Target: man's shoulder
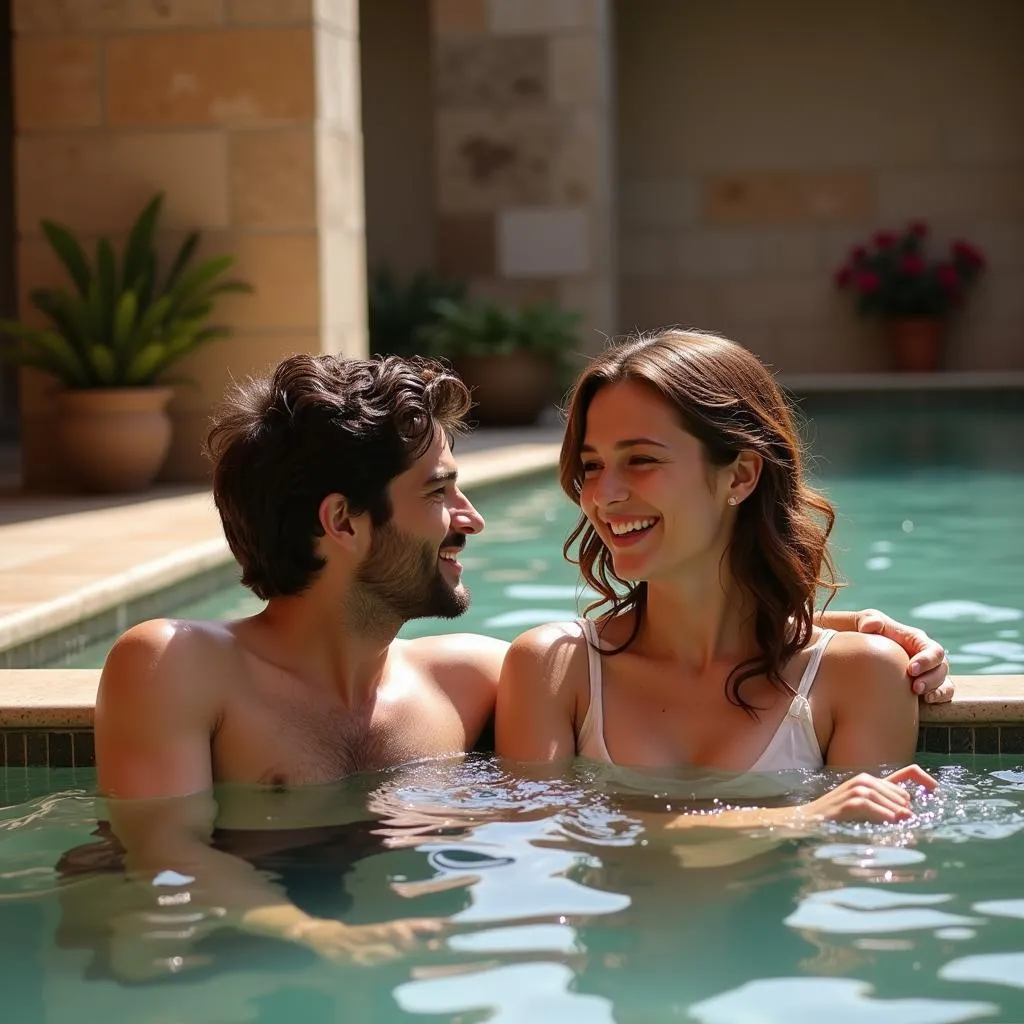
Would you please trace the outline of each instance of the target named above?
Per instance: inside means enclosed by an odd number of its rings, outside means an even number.
[[[478,634],[466,633],[454,633],[418,638],[402,642],[405,657],[417,664],[442,682],[454,672],[476,676],[495,685],[509,645],[506,641]]]
[[[196,688],[205,688],[208,692],[224,674],[225,664],[237,645],[229,623],[171,619],[153,619],[135,625],[122,634],[112,646],[105,660],[100,682],[100,697],[126,689],[140,690],[168,687],[181,694]]]

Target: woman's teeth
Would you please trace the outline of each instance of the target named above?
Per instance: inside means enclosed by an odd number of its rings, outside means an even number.
[[[621,536],[644,529],[651,527],[656,523],[657,519],[639,519],[631,521],[614,523],[610,525],[611,532],[616,536]]]

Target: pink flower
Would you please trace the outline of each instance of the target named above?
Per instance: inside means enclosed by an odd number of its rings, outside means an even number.
[[[879,288],[881,283],[879,275],[872,271],[862,271],[857,275],[856,282],[857,287],[860,292],[865,295],[874,293]]]
[[[943,264],[938,267],[937,272],[937,279],[940,285],[946,290],[951,292],[957,290],[960,285],[960,276],[955,267],[948,264]]]
[[[853,281],[853,269],[849,266],[843,266],[837,270],[834,276],[835,285],[839,288],[845,288]]]
[[[929,233],[929,227],[926,222],[919,220],[914,220],[908,226],[908,230],[910,234],[920,239],[925,238]]]
[[[893,232],[885,231],[880,231],[874,237],[874,243],[879,249],[886,250],[892,248],[896,242],[896,236]]]
[[[915,253],[906,253],[901,260],[901,271],[910,276],[919,276],[924,270],[925,266],[924,261],[921,256]]]

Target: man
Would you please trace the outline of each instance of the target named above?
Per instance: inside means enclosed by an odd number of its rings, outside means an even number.
[[[469,604],[457,555],[484,522],[460,489],[450,443],[471,404],[464,384],[438,364],[423,360],[350,360],[300,355],[283,360],[270,377],[239,386],[214,423],[207,446],[214,465],[213,490],[227,539],[242,569],[242,581],[268,604],[260,614],[234,622],[149,621],[129,630],[111,649],[101,677],[95,724],[100,789],[111,798],[110,821],[134,869],[150,876],[169,868],[195,881],[223,911],[222,922],[304,944],[332,958],[381,959],[436,925],[428,920],[353,927],[302,911],[246,863],[245,837],[257,836],[266,851],[269,818],[286,847],[298,828],[343,828],[330,788],[313,787],[357,772],[472,748],[490,718],[505,642],[463,633],[400,642],[395,638],[404,621],[425,616],[456,618]],[[892,637],[911,650],[932,687],[945,677],[942,650],[914,630]],[[212,790],[213,784],[256,784],[244,799]],[[863,629],[903,630],[883,616],[863,614]],[[828,624],[858,629],[857,616],[838,613]],[[339,848],[352,845],[351,833],[332,832]]]

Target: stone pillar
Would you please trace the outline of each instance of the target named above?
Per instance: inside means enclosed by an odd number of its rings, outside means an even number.
[[[255,295],[225,298],[216,317],[234,328],[236,335],[197,354],[180,367],[198,386],[182,389],[172,405],[176,438],[163,476],[169,480],[202,480],[208,471],[199,449],[209,411],[229,379],[264,370],[286,354],[301,351],[365,354],[365,290],[357,0],[77,0],[15,0],[16,207],[20,239],[17,252],[21,315],[33,316],[26,298],[29,288],[58,281],[58,271],[37,225],[42,216],[60,221],[80,232],[88,245],[101,233],[119,239],[152,193],[165,191],[164,240],[169,251],[189,228],[202,230],[204,252],[232,252],[238,260],[234,273],[253,283]],[[21,391],[24,483],[32,488],[60,486],[50,444],[52,380],[26,373]]]
[[[614,182],[612,159],[615,129],[612,74],[613,37],[610,0],[432,0],[437,134],[438,267],[443,273],[469,281],[473,291],[513,303],[548,299],[586,314],[581,346],[593,352],[616,327],[616,272],[613,264]]]

